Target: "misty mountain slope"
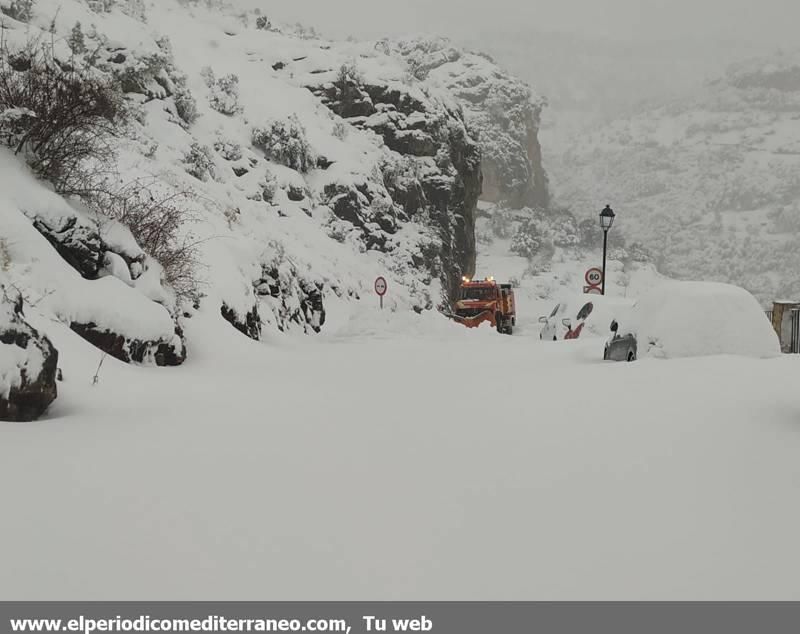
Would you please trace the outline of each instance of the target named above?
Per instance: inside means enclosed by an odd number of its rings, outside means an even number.
[[[383,274],[389,281],[391,310],[431,310],[452,295],[463,274],[472,274],[476,257],[474,237],[475,208],[481,189],[481,148],[472,122],[484,115],[487,125],[513,127],[508,113],[497,109],[481,116],[480,106],[455,89],[468,83],[476,90],[508,87],[529,122],[525,139],[505,158],[522,166],[522,173],[493,175],[494,188],[545,191],[536,174],[544,174],[535,141],[537,105],[526,88],[482,58],[454,50],[449,79],[418,74],[410,60],[419,44],[336,43],[271,24],[265,16],[197,2],[94,2],[38,0],[30,15],[20,15],[8,0],[1,1],[7,59],[24,59],[34,46],[62,68],[85,67],[90,75],[120,85],[130,117],[115,144],[115,162],[89,164],[90,173],[104,173],[108,205],[86,206],[80,197],[62,198],[24,169],[18,156],[3,152],[10,203],[2,209],[4,225],[24,227],[25,240],[5,236],[9,263],[2,270],[4,282],[22,289],[43,315],[64,322],[90,342],[123,361],[157,360],[160,364],[180,364],[185,357],[183,322],[201,304],[209,304],[244,334],[259,339],[263,329],[312,333],[345,320],[372,291],[373,278]],[[152,250],[129,206],[139,213],[158,206],[170,223],[171,246],[192,256],[194,273],[176,273]],[[9,109],[0,124],[12,126],[28,115]],[[146,330],[139,314],[150,314],[161,325]],[[22,63],[12,69],[23,74],[30,64]]]
[[[598,210],[610,202],[620,215],[612,235],[640,241],[652,252],[661,271],[674,277],[725,281],[743,285],[766,303],[780,296],[800,295],[800,279],[796,273],[800,264],[800,171],[800,84],[797,80],[800,58],[788,55],[751,61],[731,68],[725,76],[710,83],[695,97],[662,105],[574,138],[570,148],[549,163],[559,201],[576,210]]]

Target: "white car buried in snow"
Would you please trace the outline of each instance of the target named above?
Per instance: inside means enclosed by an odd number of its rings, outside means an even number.
[[[705,282],[670,282],[659,286],[638,300],[627,319],[614,320],[617,326],[606,344],[604,358],[612,360],[631,360],[629,349],[635,350],[634,357],[676,358],[727,354],[763,358],[780,356],[780,348],[777,336],[757,300],[747,290],[728,284]]]
[[[585,330],[590,331],[595,335],[603,335],[610,321],[617,316],[621,308],[629,308],[633,302],[625,298],[612,298],[598,295],[578,294],[566,296],[559,301],[548,315],[539,318],[539,322],[543,325],[540,332],[540,339],[547,341],[553,341],[565,339],[578,339]]]

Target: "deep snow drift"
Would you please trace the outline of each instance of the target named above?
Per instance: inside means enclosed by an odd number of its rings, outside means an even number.
[[[744,289],[726,284],[704,282],[673,282],[660,285],[637,301],[631,312],[630,323],[621,322],[621,332],[636,332],[639,344],[639,356],[670,358],[728,354],[765,358],[775,357],[781,354],[779,342],[774,329],[755,298]]]

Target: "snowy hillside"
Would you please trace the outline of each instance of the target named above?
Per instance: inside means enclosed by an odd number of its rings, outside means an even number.
[[[610,201],[620,216],[611,238],[612,245],[624,248],[624,240],[641,242],[653,255],[661,272],[679,278],[716,280],[741,284],[766,304],[779,297],[794,297],[800,294],[800,282],[796,273],[800,264],[800,170],[800,120],[797,114],[800,103],[800,57],[788,54],[767,59],[759,59],[731,68],[725,76],[706,85],[699,96],[675,101],[575,137],[568,151],[548,161],[558,201],[572,209],[596,211]]]
[[[3,283],[20,289],[39,312],[64,323],[105,352],[122,360],[174,365],[185,360],[184,322],[200,305],[210,305],[244,334],[259,339],[264,331],[319,332],[332,318],[341,323],[372,293],[372,280],[382,274],[390,281],[389,309],[429,311],[448,301],[461,278],[474,272],[476,252],[474,238],[475,209],[482,188],[481,153],[491,196],[546,199],[546,183],[536,136],[540,104],[526,87],[480,56],[456,50],[444,40],[396,42],[330,42],[316,38],[312,30],[280,27],[258,12],[243,13],[223,3],[53,0],[0,0],[3,35],[3,111],[0,115],[3,213]],[[38,78],[65,82],[79,93],[91,84],[98,98],[86,108],[102,132],[113,126],[114,142],[87,144],[81,162],[39,156],[55,144],[30,141],[50,133],[41,121],[58,118],[44,97],[38,111],[23,101]],[[495,132],[504,128],[508,135],[498,144]]]

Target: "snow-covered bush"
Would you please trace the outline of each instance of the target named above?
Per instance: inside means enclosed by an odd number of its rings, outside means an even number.
[[[270,30],[271,26],[271,22],[267,16],[263,15],[259,15],[256,19],[256,29],[261,30]]]
[[[305,129],[296,116],[292,115],[288,120],[274,121],[264,127],[254,128],[252,132],[252,144],[263,152],[268,159],[301,172],[307,172],[314,164],[314,157],[306,137]]]
[[[196,102],[188,88],[184,86],[179,87],[173,98],[175,105],[176,111],[181,120],[187,125],[193,124],[197,119],[199,115]]]
[[[0,272],[8,272],[11,266],[12,261],[10,251],[9,244],[6,238],[0,238]]]
[[[546,221],[539,215],[535,215],[524,219],[519,225],[512,238],[510,249],[513,253],[530,259],[535,256],[544,254],[545,251],[552,248],[552,243]]]
[[[212,152],[210,148],[194,142],[186,152],[183,160],[185,169],[189,174],[202,181],[206,181],[215,178],[215,166]]]
[[[363,81],[363,76],[358,67],[357,62],[353,59],[342,64],[337,72],[336,83],[340,85],[345,85],[351,83],[360,85]]]
[[[238,224],[241,218],[241,211],[239,207],[227,207],[224,212],[224,215],[230,229],[233,225]]]
[[[233,115],[242,111],[239,101],[239,77],[235,74],[230,74],[217,78],[210,67],[205,67],[202,71],[202,75],[210,91],[209,97],[209,101],[211,108],[225,115]]]
[[[219,138],[214,142],[214,150],[225,160],[233,162],[241,160],[243,155],[241,145],[227,139]]]
[[[554,245],[560,247],[573,247],[579,245],[580,239],[577,222],[574,216],[568,211],[559,211],[550,218],[550,227],[552,234],[552,240]]]
[[[197,272],[199,265],[197,245],[192,235],[185,233],[186,229],[195,219],[193,209],[195,194],[189,190],[178,191],[166,190],[155,181],[136,180],[119,188],[98,189],[85,199],[87,206],[100,218],[107,217],[120,222],[128,228],[139,246],[162,266],[165,283],[173,289],[178,299],[193,303],[200,298],[200,285]]]
[[[116,3],[116,0],[88,0],[87,5],[88,3],[89,8],[96,13],[109,13]]]
[[[493,233],[497,238],[504,239],[510,238],[513,225],[513,219],[511,213],[511,211],[505,208],[496,208],[490,218],[490,227]]]
[[[649,250],[644,247],[641,243],[634,242],[626,247],[627,259],[633,262],[649,262],[653,261],[653,257]]]
[[[0,12],[17,21],[26,23],[30,21],[33,15],[33,9],[35,4],[35,0],[11,0],[10,4],[4,6],[0,6]]]
[[[603,231],[599,225],[599,221],[592,219],[587,219],[580,222],[578,226],[579,242],[581,247],[590,248],[595,248],[599,245],[602,245],[603,237]]]
[[[363,76],[359,69],[355,60],[351,60],[342,64],[337,72],[336,80],[333,83],[337,91],[341,111],[346,112],[352,107],[354,103],[362,98],[361,89],[363,82]]]
[[[47,46],[34,42],[15,55],[26,60],[25,65],[12,64],[11,55],[6,45],[0,49],[0,140],[17,152],[23,152],[32,168],[42,177],[48,179],[62,192],[73,192],[83,184],[87,159],[99,164],[110,161],[114,153],[110,139],[117,134],[127,115],[121,95],[113,83],[84,68],[65,68],[58,64]]]
[[[277,180],[274,174],[269,169],[259,183],[260,192],[259,190],[260,201],[268,202],[272,202],[278,189],[278,185]]]
[[[345,140],[349,133],[349,128],[348,124],[342,121],[337,121],[334,125],[332,130],[333,136],[341,140]]]
[[[113,8],[118,7],[124,13],[129,16],[142,22],[146,21],[146,10],[144,0],[88,0],[89,8],[96,13],[109,13]]]

